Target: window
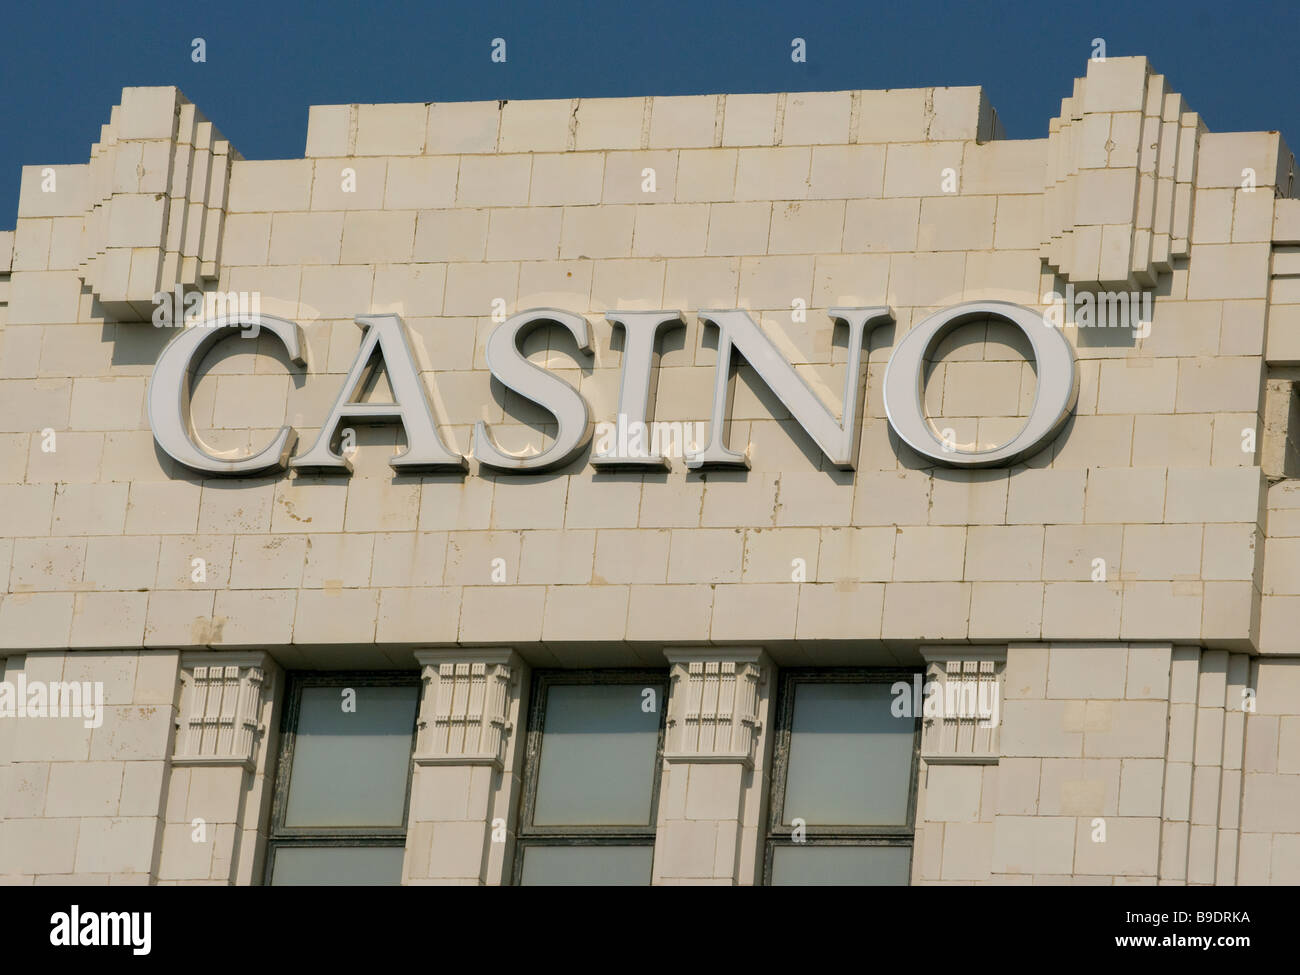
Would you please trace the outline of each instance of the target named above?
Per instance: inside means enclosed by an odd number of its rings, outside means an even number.
[[[663,671],[537,672],[533,682],[520,830],[514,864],[514,883],[526,885],[593,884],[608,885],[649,885],[651,881],[668,678]]]
[[[921,718],[913,713],[910,698],[904,716],[895,716],[893,683],[904,680],[911,688],[912,671],[846,670],[792,670],[781,673],[765,866],[767,884],[907,885],[910,877]]]
[[[265,882],[274,885],[398,885],[401,880],[420,680],[417,674],[290,674],[277,770]]]

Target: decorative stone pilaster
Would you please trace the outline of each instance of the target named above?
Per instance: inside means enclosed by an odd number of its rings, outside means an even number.
[[[16,720],[0,718],[0,783],[5,783],[0,793],[0,830],[4,829],[5,819],[34,818],[41,810],[38,805],[22,809],[18,801],[22,793],[16,773],[24,769],[21,757],[15,755],[13,741],[16,729]],[[18,855],[19,851],[9,844],[0,847],[0,883],[8,884],[17,883],[22,875],[33,871],[39,864],[21,861]],[[11,650],[0,650],[0,680],[14,687],[24,674],[25,656]],[[42,782],[48,778],[48,768],[42,768]]]
[[[921,652],[927,664],[924,684],[914,690],[912,706],[919,705],[922,718],[922,756],[927,764],[997,764],[1000,754],[999,743],[1006,653],[1004,649],[979,647],[966,650],[938,647],[924,647]]]
[[[1237,882],[1244,772],[1246,719],[1254,707],[1250,676],[1250,659],[1247,655],[1191,646],[1174,646],[1172,657],[1162,814],[1159,880],[1160,884],[1229,885]]]
[[[760,648],[723,649],[700,647],[665,652],[671,666],[664,768],[661,787],[654,867],[655,884],[695,883],[756,884],[760,868],[767,787],[772,700],[771,663]]]
[[[518,662],[512,663],[513,651],[500,651],[471,661],[440,659],[430,653],[417,655],[425,669],[425,703],[421,710],[415,760],[419,765],[491,765],[499,771],[503,765],[503,750],[512,727],[509,709],[512,691],[517,684]]]
[[[203,289],[219,276],[221,242],[231,167],[241,156],[175,87],[124,88],[121,104],[112,110],[109,123],[102,127],[100,141],[92,146],[89,167],[89,206],[84,219],[83,250],[78,272],[106,311],[121,321],[150,320],[155,293]]]
[[[911,687],[894,687],[907,696],[895,702],[896,713],[922,716],[922,736],[914,838],[913,883],[988,881],[991,869],[1000,756],[1007,649],[1003,647],[922,646],[919,650],[926,665],[924,675],[914,675]],[[1047,649],[1016,651],[1042,654],[1045,662]]]
[[[1171,271],[1174,260],[1189,255],[1197,150],[1205,125],[1169,87],[1163,76],[1153,73],[1145,57],[1090,59],[1086,78],[1076,80],[1073,95],[1062,100],[1061,115],[1049,123],[1046,179],[1043,196],[1043,231],[1039,256],[1065,280],[1079,287],[1096,286],[1125,290],[1153,287],[1159,274]]]
[[[261,875],[278,737],[278,693],[280,668],[267,653],[196,652],[182,655],[180,670],[180,709],[170,766],[159,882],[221,881],[239,884],[256,883]]]
[[[515,806],[520,786],[522,734],[518,733],[527,668],[520,657],[509,649],[422,650],[414,655],[423,669],[424,686],[419,719],[403,881],[412,884],[502,884],[515,832]]]
[[[668,720],[668,744],[665,757],[670,760],[739,762],[752,769],[754,758],[754,747],[758,725],[759,684],[764,674],[756,659],[682,659],[670,651],[669,658],[674,663],[674,696]],[[680,690],[684,695],[678,708],[676,695]],[[678,673],[684,668],[685,677]]]
[[[241,765],[251,772],[254,768],[254,748],[263,730],[261,708],[266,680],[266,654],[193,654],[183,659],[181,676],[183,695],[173,765]]]

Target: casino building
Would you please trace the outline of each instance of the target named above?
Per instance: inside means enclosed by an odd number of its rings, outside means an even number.
[[[1041,139],[1008,140],[980,88],[312,107],[303,159],[248,161],[174,88],[126,88],[81,165],[25,167],[16,229],[0,234],[0,872],[10,884],[799,884],[1300,884],[1300,212],[1292,155],[1277,132],[1213,133],[1144,58],[1093,59]]]

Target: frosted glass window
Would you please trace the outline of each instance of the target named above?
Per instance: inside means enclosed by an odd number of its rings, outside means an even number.
[[[781,677],[777,705],[776,735],[764,882],[773,885],[855,885],[888,886],[909,884],[914,841],[913,802],[919,724],[915,715],[895,716],[893,687],[901,680],[910,691],[915,671],[898,669],[828,668],[786,671]]]
[[[525,850],[521,885],[567,885],[642,886],[651,884],[653,846],[531,846]]]
[[[400,884],[404,852],[404,847],[347,847],[327,846],[293,847],[280,846],[276,850],[271,884],[279,886],[289,885],[306,886],[329,885],[371,886]]]
[[[796,683],[791,727],[783,823],[800,817],[809,825],[858,826],[904,825],[907,821],[915,729],[915,720],[892,715],[890,684],[857,682],[833,683]]]
[[[513,883],[524,885],[650,885],[652,875],[663,726],[668,691],[667,674],[660,670],[535,671],[530,700],[523,806],[512,870]]]
[[[643,684],[613,684],[551,685],[547,691],[533,826],[652,826],[652,801],[663,689],[654,685],[657,705],[651,712],[643,708]]]
[[[306,686],[302,690],[283,827],[401,827],[404,822],[413,732],[419,693],[417,686],[381,686],[358,684],[350,689],[355,692],[355,710],[344,710],[344,686]]]
[[[823,845],[819,846],[778,846],[774,848],[771,884],[779,885],[908,885],[910,880],[910,860],[912,851],[910,847],[880,846],[857,847]]]

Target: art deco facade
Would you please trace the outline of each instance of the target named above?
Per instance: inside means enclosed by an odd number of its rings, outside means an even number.
[[[1007,140],[980,88],[313,107],[304,159],[248,161],[174,88],[127,88],[82,165],[25,167],[16,229],[0,236],[0,694],[0,878],[15,884],[390,882],[1300,884],[1300,407],[1300,215],[1292,156],[1277,132],[1213,134],[1144,58],[1091,61],[1044,139]],[[674,435],[718,448],[711,461],[601,462],[598,430],[630,405]],[[901,392],[886,410],[886,373],[907,334],[947,308],[982,303],[891,375],[920,393],[929,432],[904,436]],[[188,335],[183,310],[234,317],[165,382],[160,357]],[[970,455],[1012,440],[1056,397],[1062,409],[1024,453],[975,465]],[[418,426],[454,462],[403,468],[397,457]],[[83,714],[35,717],[42,693],[84,687]],[[358,356],[389,315],[382,373]],[[1063,380],[1034,361],[1040,341],[1069,364]],[[1042,333],[998,313],[992,301],[1028,308]],[[664,311],[665,327],[627,324],[628,312]],[[403,422],[362,409],[402,397]],[[491,344],[535,308],[536,327]],[[237,465],[267,449],[260,471]]]

